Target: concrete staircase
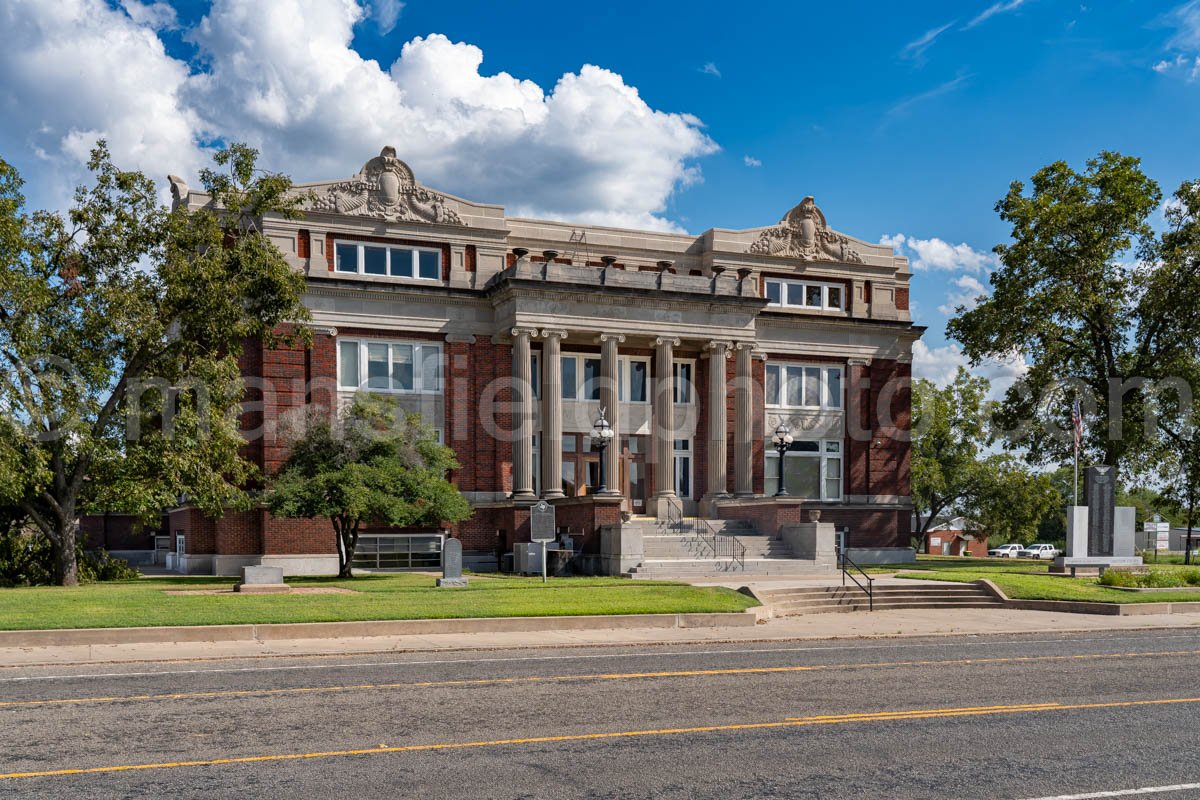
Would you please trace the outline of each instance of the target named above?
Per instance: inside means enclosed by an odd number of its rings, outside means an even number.
[[[915,583],[911,585],[875,585],[874,590],[874,610],[917,609],[1000,608],[1004,604],[982,587],[971,584],[946,583],[939,585]],[[867,593],[852,583],[846,587],[832,586],[770,589],[756,590],[755,595],[766,605],[771,606],[776,616],[793,616],[810,614],[867,611],[869,607]]]
[[[708,520],[718,536],[732,537],[745,548],[744,565],[732,559],[716,557],[704,539],[687,529],[681,533],[670,529],[665,522],[642,517],[625,524],[642,524],[644,561],[626,574],[633,578],[650,579],[749,576],[795,576],[832,574],[836,567],[831,563],[795,558],[791,550],[782,540],[759,534],[750,523],[738,520]]]

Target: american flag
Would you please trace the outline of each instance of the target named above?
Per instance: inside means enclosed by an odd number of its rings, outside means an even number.
[[[1072,412],[1072,423],[1074,435],[1074,440],[1075,452],[1078,453],[1080,449],[1083,432],[1083,424],[1081,412],[1080,402],[1078,398],[1073,401]]]

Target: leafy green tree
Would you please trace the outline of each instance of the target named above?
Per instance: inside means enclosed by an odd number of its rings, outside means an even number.
[[[993,405],[985,400],[990,383],[960,368],[951,384],[942,389],[927,380],[915,381],[913,393],[913,421],[914,439],[911,458],[911,492],[917,515],[916,546],[921,549],[933,522],[950,515],[965,515],[980,523],[989,535],[1015,541],[1032,541],[1039,522],[1058,499],[1048,475],[1031,473],[1025,465],[1009,455],[987,452],[993,443],[988,424]]]
[[[971,310],[960,309],[947,332],[961,343],[972,364],[1020,352],[1031,364],[1026,380],[1008,391],[997,414],[1010,446],[1023,448],[1034,463],[1061,463],[1070,459],[1072,448],[1070,409],[1074,396],[1081,396],[1087,420],[1085,446],[1092,458],[1122,469],[1147,439],[1144,420],[1148,398],[1142,382],[1171,378],[1171,367],[1181,355],[1195,351],[1200,330],[1200,278],[1193,264],[1163,258],[1165,244],[1157,240],[1149,222],[1162,197],[1158,185],[1142,173],[1138,159],[1104,151],[1078,173],[1062,161],[1051,164],[1034,174],[1030,192],[1017,180],[996,207],[1001,219],[1012,225],[1012,242],[995,247],[1001,266],[991,277],[993,294]]]
[[[351,578],[353,560],[362,525],[375,523],[394,527],[433,526],[461,521],[472,515],[468,502],[446,478],[446,474],[459,466],[451,450],[437,442],[435,432],[422,423],[418,414],[403,414],[390,398],[360,392],[348,409],[333,419],[328,410],[318,408],[309,413],[302,433],[294,442],[288,459],[271,481],[267,506],[279,517],[330,518],[339,556],[339,578]]]
[[[295,215],[299,206],[288,178],[255,169],[256,151],[237,144],[215,155],[218,171],[204,170],[200,179],[215,201],[201,210],[162,207],[155,184],[141,173],[118,170],[102,141],[91,154],[94,185],[78,188],[69,214],[26,211],[18,172],[0,159],[0,418],[0,502],[16,505],[53,547],[55,582],[73,586],[80,580],[76,548],[79,514],[110,504],[151,518],[183,495],[208,513],[249,503],[245,487],[257,477],[253,465],[241,458],[236,412],[244,394],[236,358],[247,338],[274,342],[277,330],[291,329],[304,338],[308,329],[284,326],[307,318],[301,299],[305,280],[258,228],[263,214]]]

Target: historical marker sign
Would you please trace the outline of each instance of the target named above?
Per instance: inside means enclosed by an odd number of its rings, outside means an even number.
[[[468,585],[467,579],[462,576],[462,550],[461,541],[453,538],[447,538],[443,544],[442,555],[443,577],[437,580],[437,586],[459,587]]]
[[[538,542],[552,541],[556,538],[555,511],[554,507],[543,499],[530,508],[530,535],[531,541]]]

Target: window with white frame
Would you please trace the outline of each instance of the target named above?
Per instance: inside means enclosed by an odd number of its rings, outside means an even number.
[[[442,350],[440,344],[429,342],[379,341],[352,339],[338,339],[338,388],[351,390],[364,389],[381,392],[435,394],[442,392]]]
[[[561,359],[562,398],[572,400],[600,400],[600,391],[601,359],[597,356],[573,355],[563,355]]]
[[[768,407],[842,409],[842,367],[835,367],[774,362],[766,364],[764,389],[765,403]]]
[[[334,241],[335,271],[342,273],[348,273],[409,278],[424,280],[441,280],[441,250],[437,248],[398,246],[349,241]]]
[[[692,494],[692,480],[693,472],[691,439],[678,439],[673,441],[673,458],[675,489],[677,496],[683,498],[690,498]]]
[[[790,495],[802,499],[837,501],[842,499],[843,465],[841,440],[796,440],[791,445],[784,459],[784,485]],[[765,495],[772,496],[778,491],[779,454],[773,447],[773,443],[768,441],[765,456]]]
[[[562,398],[572,400],[599,400],[602,381],[601,360],[598,356],[578,355],[566,355],[561,357],[562,371]],[[632,357],[618,359],[618,397],[621,402],[649,403],[649,359]]]
[[[793,281],[767,278],[764,283],[766,296],[771,306],[783,306],[805,308],[819,310],[843,310],[845,306],[845,287],[841,284],[804,281]]]
[[[678,404],[692,404],[695,390],[694,381],[695,366],[693,361],[676,361],[673,365],[674,378],[673,395],[673,403]]]
[[[619,400],[623,402],[640,403],[649,403],[649,358],[624,357],[619,359],[618,378],[618,392]]]

